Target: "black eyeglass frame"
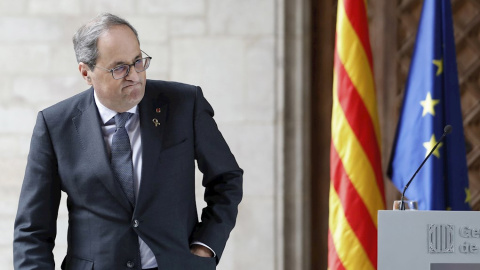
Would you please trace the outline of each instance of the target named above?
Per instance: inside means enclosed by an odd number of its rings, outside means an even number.
[[[133,66],[136,72],[139,73],[144,71],[149,67],[152,57],[150,56],[142,50],[140,51],[146,55],[148,56],[135,60],[135,62],[131,64],[125,64],[119,65],[111,69],[109,69],[96,65],[94,65],[94,66],[111,73],[113,78],[117,80],[120,79],[122,79],[129,75],[130,69]],[[114,76],[114,72],[116,69],[127,66],[127,70],[124,76],[117,78]],[[148,65],[146,65],[147,67],[140,71],[138,71],[135,67],[135,65],[139,60],[146,61],[144,60],[148,61]]]

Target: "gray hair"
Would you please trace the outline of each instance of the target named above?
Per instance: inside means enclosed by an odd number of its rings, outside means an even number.
[[[82,62],[88,65],[91,70],[93,70],[99,53],[97,46],[98,39],[101,35],[112,27],[118,25],[124,25],[129,27],[134,33],[140,45],[137,31],[128,21],[110,13],[102,13],[91,20],[77,30],[73,37],[73,41],[76,58],[78,63]]]

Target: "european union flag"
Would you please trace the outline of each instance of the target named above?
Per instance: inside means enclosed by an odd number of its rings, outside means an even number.
[[[447,124],[453,126],[453,130],[437,148],[413,181],[405,195],[409,200],[418,200],[420,210],[469,210],[470,193],[468,186],[468,177],[464,136],[461,111],[453,29],[451,5],[450,0],[425,0],[423,7],[403,102],[402,110],[398,125],[388,173],[396,187],[401,191],[423,160],[443,134],[444,128]]]

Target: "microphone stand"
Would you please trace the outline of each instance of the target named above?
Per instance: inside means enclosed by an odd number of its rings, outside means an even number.
[[[405,206],[404,201],[405,193],[407,189],[411,183],[414,178],[422,167],[438,146],[443,140],[446,136],[446,135],[452,131],[452,129],[451,125],[447,125],[444,129],[444,132],[440,139],[435,145],[424,160],[423,161],[419,167],[415,172],[404,188],[401,199],[400,206],[400,210],[405,210]]]

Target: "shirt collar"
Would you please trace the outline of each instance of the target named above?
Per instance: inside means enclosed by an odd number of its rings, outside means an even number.
[[[104,106],[99,100],[95,91],[94,92],[94,99],[99,113],[102,120],[102,124],[104,125],[110,120],[118,113]],[[136,105],[129,110],[127,112],[134,114],[136,114],[137,113],[138,105]]]

